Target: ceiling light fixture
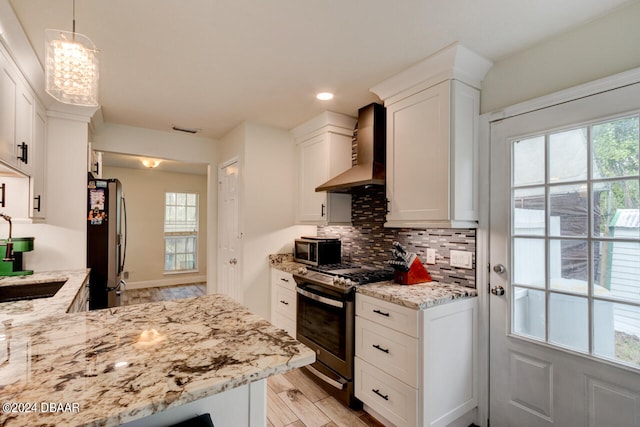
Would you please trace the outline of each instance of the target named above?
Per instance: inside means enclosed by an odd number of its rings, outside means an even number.
[[[316,98],[319,100],[325,101],[333,99],[334,96],[333,93],[327,92],[321,92],[316,95]]]
[[[98,82],[99,76],[97,50],[95,46],[88,37],[75,32],[75,0],[73,0],[73,11],[72,32],[49,29],[45,30],[45,70],[46,92],[59,101],[67,104],[98,107]]]
[[[142,164],[146,167],[152,169],[158,166],[161,162],[160,160],[148,159],[144,159],[143,161],[142,159]]]

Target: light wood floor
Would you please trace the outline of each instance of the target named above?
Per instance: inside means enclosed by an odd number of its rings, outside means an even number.
[[[301,370],[294,370],[287,373],[270,377],[267,381],[267,427],[361,427],[365,426],[376,427],[383,426],[379,422],[364,411],[354,411],[330,396]],[[206,295],[206,283],[137,289],[128,289],[123,292],[121,298],[121,305],[128,305]]]

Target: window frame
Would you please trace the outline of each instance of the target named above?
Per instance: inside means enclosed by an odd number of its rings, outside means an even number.
[[[163,274],[168,275],[198,272],[198,252],[199,230],[199,217],[200,201],[199,193],[195,192],[173,191],[165,191],[163,231],[164,243],[164,253]],[[195,226],[191,229],[184,228],[183,230],[176,230],[179,226],[175,216],[169,224],[167,222],[168,210],[173,207],[175,213],[179,207],[185,208],[185,217],[189,208],[195,208]],[[192,268],[178,268],[178,256],[187,256],[191,255],[193,264]],[[183,247],[183,251],[177,252],[178,240],[184,239]],[[170,240],[174,241],[173,245],[175,249],[172,254],[167,252]],[[173,256],[173,269],[167,269],[168,257]],[[187,249],[190,239],[193,239],[193,251]],[[184,195],[184,203],[177,203],[179,195]],[[189,204],[189,196],[195,196],[195,204]],[[174,203],[169,203],[169,195],[174,194]],[[171,231],[167,231],[168,226]]]

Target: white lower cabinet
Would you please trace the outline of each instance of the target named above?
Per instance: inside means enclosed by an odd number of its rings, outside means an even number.
[[[355,395],[365,404],[365,408],[384,418],[386,422],[399,426],[446,426],[477,406],[477,298],[465,299],[423,310],[416,310],[357,293],[356,304]]]
[[[290,336],[295,338],[296,334],[296,312],[297,304],[296,285],[292,274],[272,268],[271,271],[271,322],[276,326],[287,331]]]

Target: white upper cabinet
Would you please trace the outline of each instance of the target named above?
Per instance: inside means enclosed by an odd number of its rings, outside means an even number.
[[[372,89],[385,103],[387,110],[387,142],[386,191],[388,202],[386,227],[414,227],[473,228],[477,226],[478,210],[477,171],[477,150],[480,86],[480,82],[492,63],[456,43],[440,51],[411,68],[381,83]]]
[[[2,174],[5,179],[5,207],[17,218],[44,218],[44,193],[46,124],[47,118],[45,110],[5,50],[0,45],[0,163],[4,164]]]
[[[40,106],[36,106],[33,124],[33,150],[34,154],[33,163],[33,172],[31,176],[31,203],[30,210],[32,218],[45,219],[45,213],[46,204],[45,195],[46,157],[46,111]]]
[[[15,104],[17,89],[17,84],[15,76],[10,64],[3,52],[0,49],[0,160],[15,166],[15,123],[16,113]]]
[[[315,188],[337,175],[350,168],[352,164],[352,138],[356,119],[352,117],[330,112],[326,112],[291,131],[296,139],[298,183],[298,190],[296,208],[296,218],[298,223],[323,225],[332,224],[347,224],[351,222],[351,198],[350,194],[316,192]]]
[[[36,99],[29,87],[4,51],[0,49],[0,161],[18,170],[26,175],[30,176],[34,173],[37,154],[33,141],[34,129],[34,120],[36,105]]]

